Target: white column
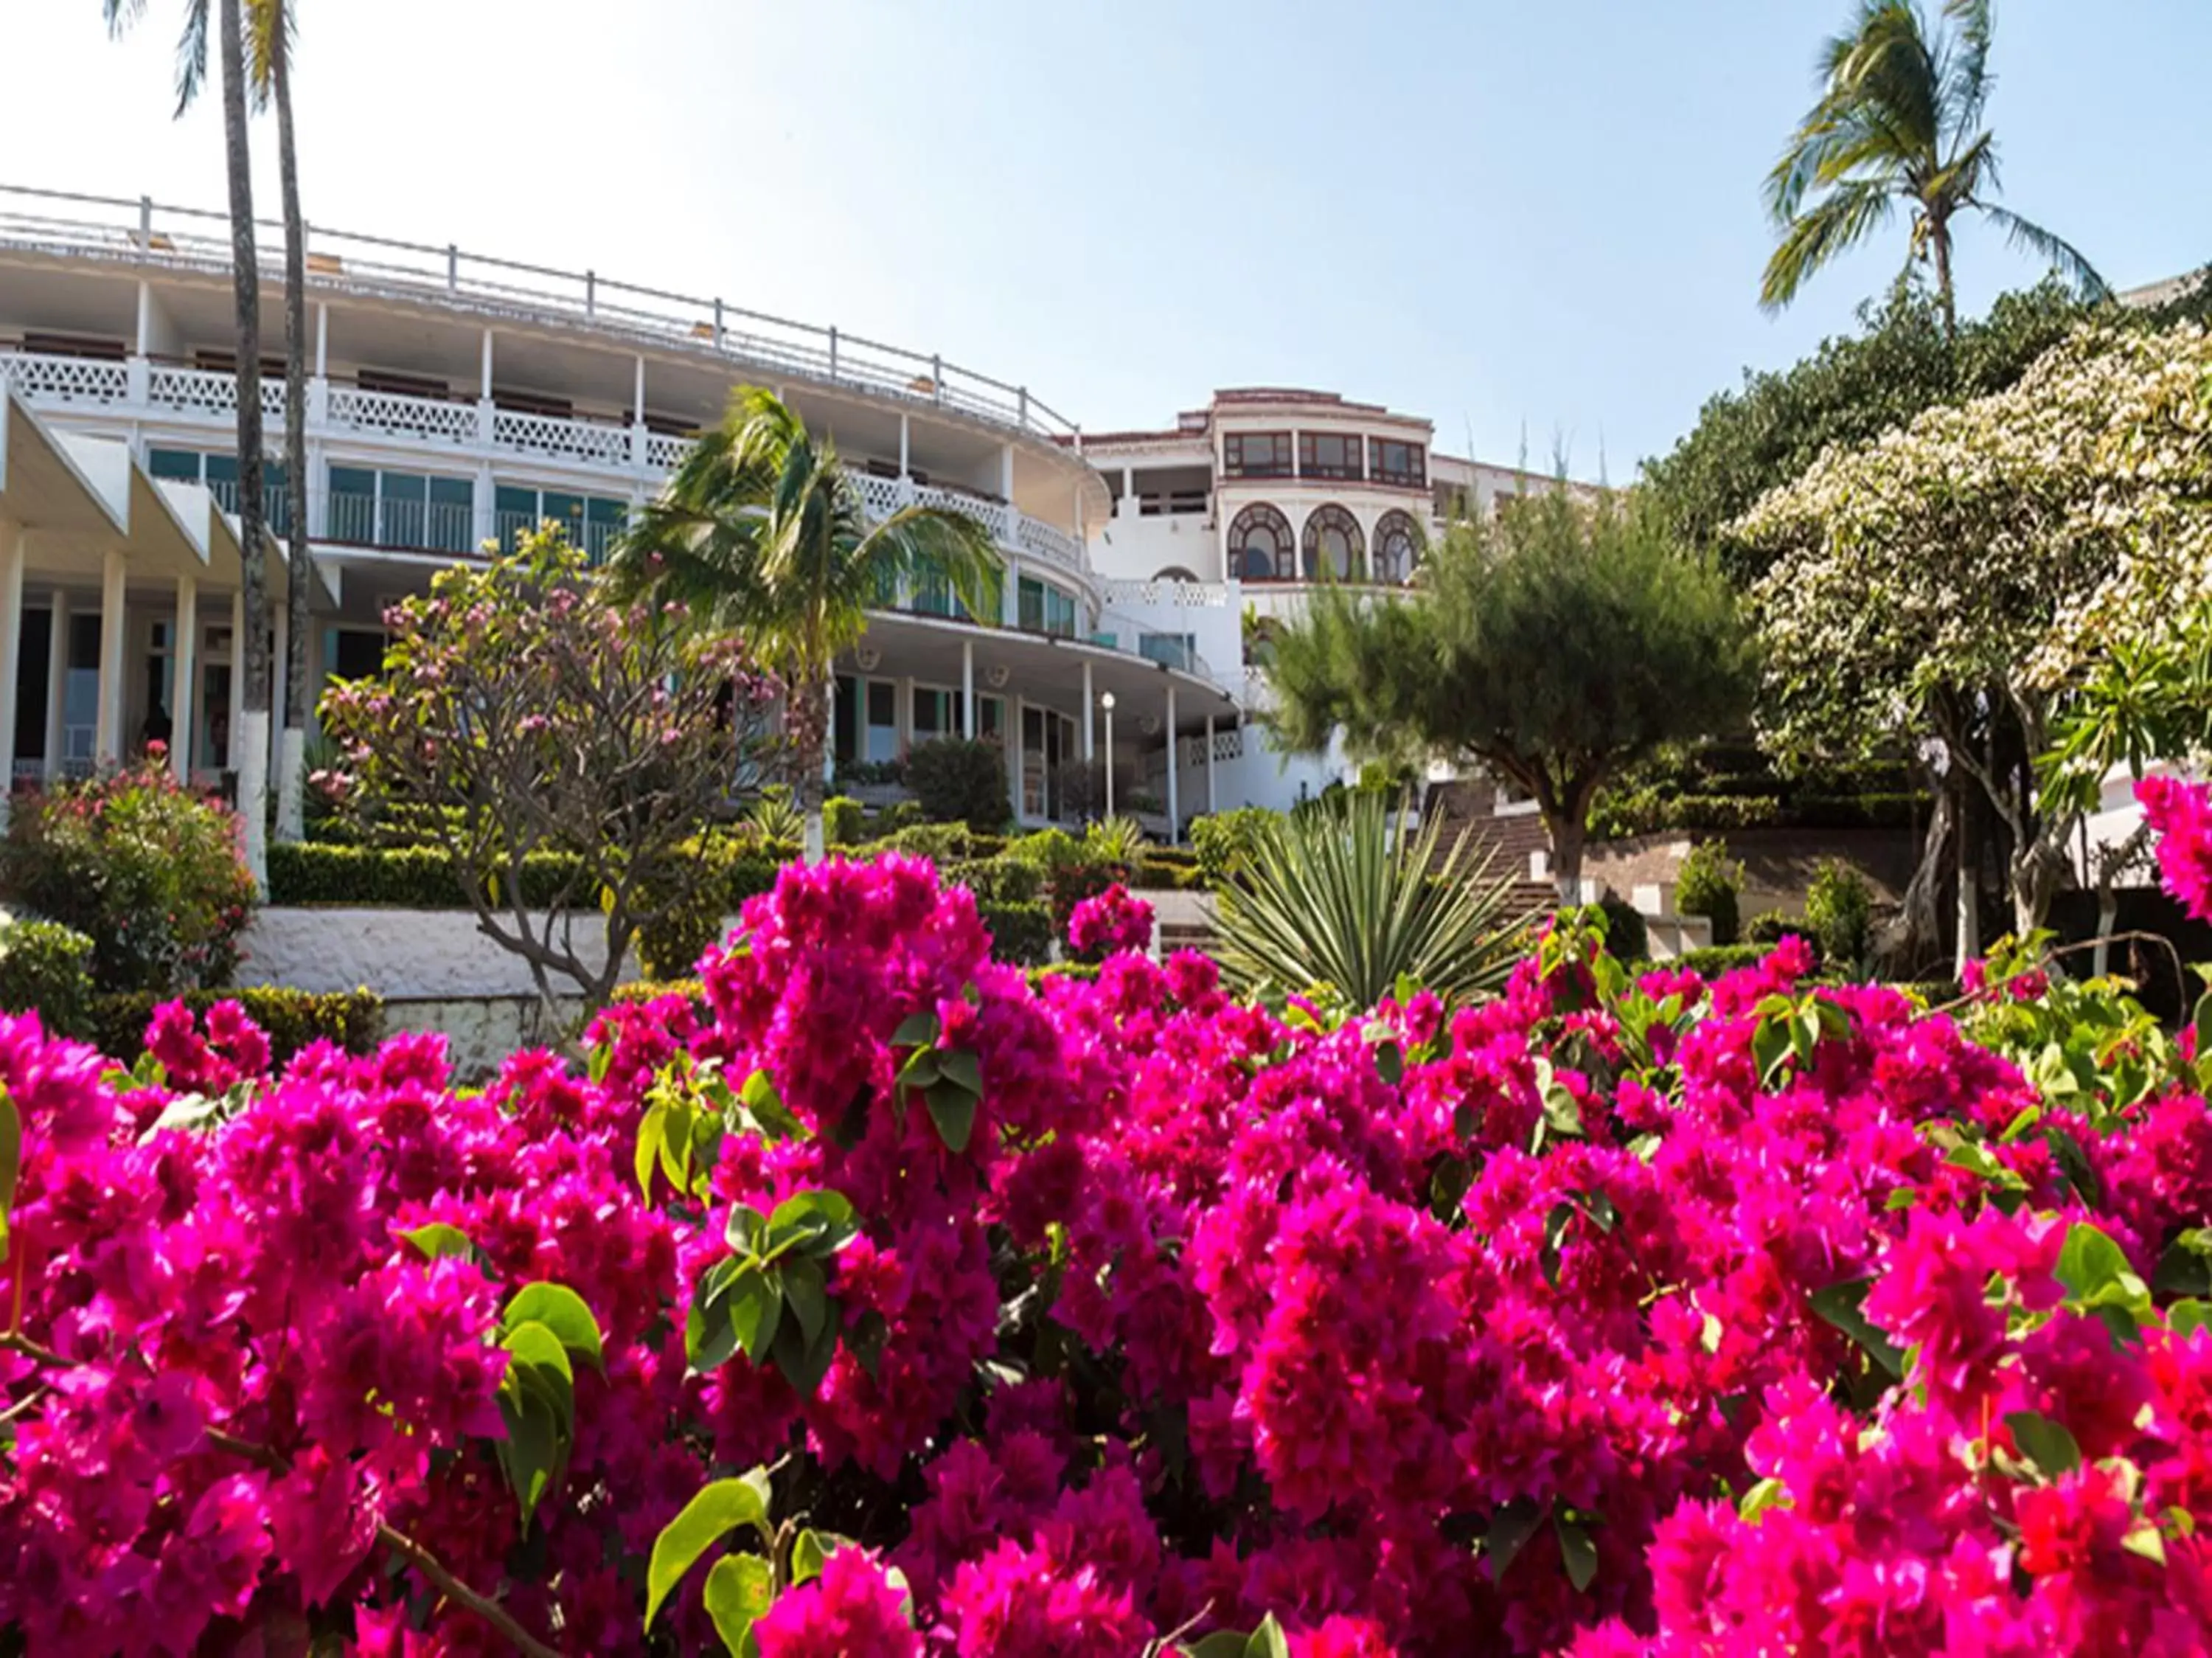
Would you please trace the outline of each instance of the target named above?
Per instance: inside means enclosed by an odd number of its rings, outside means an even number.
[[[319,303],[317,307],[317,319],[314,371],[316,379],[327,378],[328,364],[328,308],[326,304]]]
[[[644,421],[646,401],[646,362],[641,353],[636,356],[635,363],[635,382],[633,411],[634,424],[642,424]]]
[[[1167,689],[1166,704],[1167,749],[1168,763],[1166,770],[1166,806],[1169,826],[1168,838],[1171,845],[1180,839],[1179,801],[1178,797],[1179,746],[1176,727],[1176,691],[1171,678]]]
[[[1014,497],[1014,448],[1012,442],[1002,445],[1000,474],[1000,497],[1011,507]]]
[[[101,603],[101,629],[98,674],[98,706],[95,732],[95,758],[98,765],[112,768],[120,764],[123,751],[125,713],[126,565],[120,550],[107,550],[103,559]]]
[[[1080,753],[1086,768],[1095,760],[1095,736],[1096,710],[1094,697],[1093,665],[1086,655],[1082,666],[1082,692],[1083,715]]]
[[[489,400],[493,397],[494,363],[494,337],[492,330],[487,326],[483,332],[481,351],[480,398]]]
[[[22,585],[27,555],[27,532],[19,529],[0,546],[0,828],[6,826],[13,787],[18,684],[21,664]]]
[[[1211,712],[1206,716],[1205,730],[1205,773],[1206,811],[1209,815],[1218,811],[1216,783],[1215,716]]]
[[[49,666],[44,752],[44,781],[50,785],[60,777],[66,730],[64,717],[70,662],[70,607],[68,594],[58,588],[52,594],[49,626]]]
[[[1009,777],[1010,802],[1017,826],[1021,822],[1024,801],[1024,698],[1018,692],[1013,698],[1008,750],[1010,757]]]
[[[1133,467],[1125,465],[1121,469],[1121,498],[1118,505],[1118,515],[1133,518],[1139,515],[1139,509],[1133,492]]]
[[[909,442],[910,434],[908,417],[902,412],[899,418],[899,436],[898,470],[900,478],[904,480],[909,474]]]
[[[198,615],[197,578],[188,574],[179,576],[176,585],[175,649],[173,658],[173,689],[170,714],[172,727],[171,757],[173,770],[180,782],[189,782],[196,722]]]
[[[975,739],[979,727],[975,683],[973,640],[963,639],[962,685],[964,738],[971,742]]]

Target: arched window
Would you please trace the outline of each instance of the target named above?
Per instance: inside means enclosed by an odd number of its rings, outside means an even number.
[[[1168,566],[1158,571],[1152,579],[1156,582],[1169,582],[1195,584],[1199,579],[1195,573],[1182,566]]]
[[[1257,502],[1242,509],[1231,522],[1229,541],[1229,567],[1235,576],[1246,582],[1289,579],[1294,575],[1293,552],[1295,545],[1288,521],[1273,506]]]
[[[1332,503],[1316,508],[1306,519],[1303,534],[1303,565],[1305,580],[1315,581],[1328,578],[1349,579],[1364,566],[1364,541],[1357,521],[1346,509]]]
[[[1376,526],[1374,539],[1374,572],[1376,582],[1401,585],[1411,579],[1421,550],[1422,537],[1414,520],[1405,511],[1394,509],[1385,514]]]

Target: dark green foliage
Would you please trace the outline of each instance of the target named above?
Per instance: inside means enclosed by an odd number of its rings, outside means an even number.
[[[907,780],[927,819],[937,823],[963,823],[977,834],[994,833],[1005,826],[1010,814],[1009,789],[1004,752],[998,743],[978,739],[942,738],[915,747],[907,762]]]
[[[1051,913],[1044,905],[1034,903],[978,904],[979,914],[994,939],[993,955],[998,961],[1034,967],[1048,961],[1059,933]]]
[[[1478,763],[1536,799],[1551,840],[1561,892],[1572,892],[1594,796],[1621,768],[1668,744],[1731,728],[1745,715],[1753,672],[1748,643],[1727,584],[1708,564],[1679,552],[1649,515],[1607,497],[1590,505],[1559,488],[1522,498],[1493,518],[1459,521],[1425,560],[1426,594],[1374,600],[1334,587],[1319,590],[1306,617],[1277,637],[1271,674],[1278,704],[1272,718],[1287,747],[1320,753],[1340,728],[1353,753],[1401,759],[1417,753]]]
[[[1742,936],[1745,942],[1771,946],[1791,933],[1802,935],[1807,930],[1803,923],[1778,910],[1765,911],[1751,918],[1742,930]]]
[[[617,1006],[647,1003],[671,996],[680,997],[704,1009],[703,984],[696,978],[660,980],[650,979],[634,981],[618,986],[611,997],[611,1003]]]
[[[48,1032],[81,1037],[87,1034],[94,987],[91,972],[94,942],[84,934],[55,923],[19,918],[0,921],[0,1012],[39,1012]]]
[[[823,804],[825,842],[829,846],[845,847],[857,844],[865,835],[865,810],[860,802],[848,796],[839,795],[826,800]]]
[[[1267,808],[1249,807],[1201,816],[1192,822],[1188,834],[1198,866],[1210,883],[1217,883],[1227,876],[1242,859],[1248,856],[1261,826],[1277,814]]]
[[[1856,869],[1841,860],[1829,859],[1820,863],[1806,895],[1806,931],[1818,950],[1823,969],[1832,973],[1856,973],[1868,956],[1872,931],[1872,892],[1867,880]]]
[[[933,860],[940,864],[985,856],[979,849],[976,833],[963,821],[916,823],[891,832],[875,842],[855,848],[856,856],[866,856],[893,850]]]
[[[1205,887],[1206,879],[1193,863],[1164,856],[1156,849],[1139,858],[1132,872],[1131,885],[1136,888],[1155,890],[1186,890]]]
[[[1040,831],[1007,844],[1007,856],[1034,864],[1042,874],[1044,901],[1050,913],[1054,936],[1063,937],[1075,906],[1085,899],[1100,893],[1116,882],[1127,883],[1132,872],[1129,866],[1101,850],[1091,836],[1079,840],[1056,828]]]
[[[277,905],[389,905],[429,909],[466,908],[468,904],[453,862],[444,848],[430,846],[380,847],[276,843],[269,846],[270,902]],[[525,861],[524,901],[538,905],[562,890],[578,876],[577,861],[568,854],[539,853]]]
[[[2117,308],[2087,306],[2053,282],[1999,297],[1986,317],[1960,324],[1955,345],[1946,345],[1940,308],[1925,296],[1862,310],[1860,333],[1829,338],[1812,356],[1783,371],[1746,375],[1741,389],[1717,394],[1706,403],[1696,424],[1667,456],[1645,461],[1643,488],[1668,531],[1688,546],[1715,552],[1731,578],[1743,583],[1759,573],[1765,561],[1728,536],[1727,527],[1769,490],[1796,480],[1829,445],[1856,446],[1937,405],[1962,402],[2011,387],[2031,363],[2091,314],[2110,317]]]
[[[1044,886],[1044,872],[1034,863],[1004,856],[949,863],[939,870],[945,882],[968,887],[981,904],[1005,905],[1028,905],[1041,902]]]
[[[747,899],[771,889],[786,856],[779,852],[761,850],[741,838],[711,834],[694,844],[694,855],[707,863],[711,878],[696,887],[684,904],[669,906],[655,919],[641,927],[635,943],[640,963],[650,978],[669,978],[688,973],[708,948],[721,942],[730,922]]]
[[[1669,961],[1647,964],[1662,970],[1686,968],[1695,971],[1709,979],[1740,967],[1758,964],[1769,954],[1769,946],[1743,943],[1688,950]]]
[[[1724,946],[1737,942],[1740,920],[1739,895],[1744,875],[1742,863],[1729,859],[1721,843],[1709,841],[1698,843],[1686,857],[1676,873],[1676,909],[1684,915],[1705,917],[1710,920],[1713,945]]]
[[[156,1006],[173,999],[181,999],[198,1017],[220,1001],[236,1001],[269,1037],[274,1065],[283,1066],[300,1050],[325,1039],[353,1055],[367,1054],[383,1039],[384,1008],[381,999],[368,991],[320,994],[277,987],[252,987],[226,991],[197,991],[178,998],[142,992],[100,996],[92,1009],[90,1038],[104,1054],[129,1064],[142,1051],[145,1028]]]
[[[1642,959],[1649,950],[1648,927],[1643,914],[1629,901],[1609,891],[1595,907],[1599,912],[1608,952],[1620,960]]]

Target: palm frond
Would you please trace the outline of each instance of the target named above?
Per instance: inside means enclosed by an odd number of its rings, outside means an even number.
[[[1895,208],[1895,196],[1879,181],[1853,181],[1837,189],[1793,221],[1769,261],[1762,284],[1761,307],[1772,311],[1788,304],[1814,271],[1888,222]]]
[[[2045,259],[2060,277],[2086,299],[2099,300],[2109,297],[2111,288],[2084,254],[2054,233],[2003,207],[1976,201],[1971,204],[2005,232],[2011,246]]]
[[[1945,119],[1956,130],[1971,130],[1978,123],[1994,79],[1988,68],[1993,31],[1991,0],[1946,0],[1942,15],[1955,27],[1954,44],[1946,54],[1941,78]]]
[[[1492,854],[1474,855],[1465,832],[1440,858],[1441,822],[1434,818],[1412,836],[1401,833],[1394,806],[1381,794],[1357,790],[1257,826],[1248,863],[1218,897],[1218,956],[1228,981],[1247,993],[1326,990],[1354,1010],[1369,1009],[1408,980],[1455,1002],[1497,989],[1509,974],[1525,917],[1508,913],[1510,881],[1493,875]]]
[[[265,109],[272,94],[279,58],[289,61],[296,39],[297,11],[289,0],[246,0],[246,22],[248,81],[257,109]]]
[[[210,26],[210,0],[189,0],[175,52],[174,74],[177,101],[175,113],[181,117],[195,101],[206,82]]]

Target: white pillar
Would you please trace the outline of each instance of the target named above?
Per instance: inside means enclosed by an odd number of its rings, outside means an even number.
[[[125,716],[126,567],[123,552],[111,548],[104,556],[102,574],[101,630],[98,674],[98,707],[95,732],[95,759],[99,765],[111,767],[120,765],[123,751]]]
[[[972,742],[977,735],[978,722],[975,682],[973,640],[963,639],[962,681],[963,737]]]
[[[0,828],[6,825],[14,784],[15,746],[19,679],[21,666],[22,585],[27,555],[27,532],[19,529],[0,548]]]
[[[1216,783],[1215,716],[1210,712],[1206,716],[1205,730],[1205,781],[1206,810],[1209,815],[1218,811]]]
[[[197,579],[187,573],[177,577],[173,666],[173,688],[170,714],[172,728],[171,754],[173,771],[180,782],[189,782],[196,721],[198,612]]]
[[[49,625],[49,666],[44,752],[44,781],[50,785],[60,777],[66,734],[65,709],[70,664],[70,607],[68,593],[57,588],[52,595]]]
[[[1000,474],[1000,495],[1002,499],[1011,506],[1014,497],[1014,448],[1012,442],[1002,445]]]
[[[1008,751],[1011,758],[1009,771],[1010,802],[1017,826],[1021,823],[1024,802],[1024,698],[1018,692],[1013,698]]]
[[[903,411],[899,418],[898,473],[902,480],[909,474],[909,440],[910,435],[908,417]]]
[[[494,338],[492,330],[487,326],[483,332],[481,349],[480,398],[489,400],[493,395],[494,363]]]
[[[317,379],[327,378],[328,359],[328,308],[326,304],[318,303],[317,316],[314,375]]]
[[[1095,735],[1096,710],[1094,695],[1093,665],[1086,656],[1082,666],[1082,692],[1083,715],[1080,753],[1087,770],[1095,759]]]
[[[641,353],[636,356],[635,364],[635,385],[633,411],[634,423],[641,425],[644,423],[646,401],[646,362]]]
[[[1166,782],[1166,806],[1169,826],[1168,837],[1170,845],[1179,841],[1179,799],[1178,795],[1179,744],[1176,726],[1176,689],[1170,678],[1166,696],[1167,755]]]

